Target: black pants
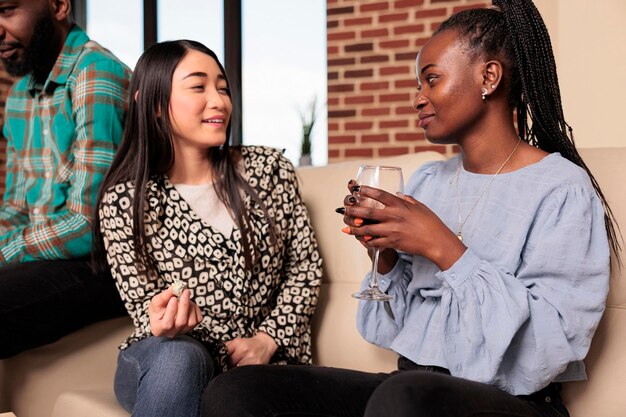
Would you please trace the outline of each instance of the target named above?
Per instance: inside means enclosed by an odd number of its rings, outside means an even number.
[[[401,369],[390,374],[361,372],[349,370],[323,367],[267,365],[263,366],[245,366],[230,370],[214,379],[205,390],[203,404],[203,417],[400,417],[485,417],[489,416],[568,417],[567,411],[561,402],[558,384],[553,384],[533,395],[516,397],[492,386],[454,377],[442,368],[413,366],[404,367],[399,363]]]
[[[93,274],[88,259],[41,261],[12,264],[0,267],[0,358],[10,357],[24,350],[40,346],[57,340],[69,333],[94,322],[127,314],[116,289],[114,279],[107,273]]]

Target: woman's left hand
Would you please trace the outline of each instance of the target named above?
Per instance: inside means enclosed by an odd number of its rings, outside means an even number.
[[[410,254],[424,256],[433,262],[442,270],[448,269],[459,259],[466,249],[464,245],[442,221],[439,217],[426,206],[410,196],[399,197],[382,190],[362,185],[359,192],[361,197],[371,198],[382,203],[385,207],[381,209],[368,207],[346,206],[344,221],[349,227],[349,234],[364,238],[365,245],[374,248],[390,248]],[[362,222],[359,226],[355,222],[356,218],[372,220],[376,223]]]
[[[257,364],[268,364],[278,347],[276,343],[272,337],[265,333],[259,331],[255,336],[248,338],[236,338],[224,343],[228,351],[230,367]]]

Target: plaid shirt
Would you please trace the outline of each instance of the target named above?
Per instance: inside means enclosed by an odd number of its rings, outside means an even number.
[[[7,140],[7,170],[4,202],[0,210],[0,264],[38,260],[65,259],[86,256],[91,252],[91,224],[100,184],[111,162],[121,138],[126,107],[130,70],[108,51],[89,39],[81,29],[74,25],[69,33],[63,49],[45,83],[38,85],[30,74],[14,83],[7,100],[3,133]]]

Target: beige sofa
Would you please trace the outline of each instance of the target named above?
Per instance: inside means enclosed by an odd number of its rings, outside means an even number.
[[[12,411],[19,417],[128,417],[127,413],[117,405],[112,390],[118,343],[131,331],[129,319],[117,319],[96,324],[70,335],[55,343],[0,362],[0,413]],[[354,319],[357,302],[349,296],[357,287],[369,264],[362,248],[351,238],[341,233],[341,217],[334,212],[346,193],[345,182],[355,175],[359,163],[347,162],[323,167],[299,169],[303,195],[309,207],[325,262],[325,280],[314,325],[315,339],[315,359],[318,364],[374,371],[393,370],[396,356],[362,341],[355,328]],[[613,273],[607,311],[597,332],[587,361],[589,381],[565,384],[565,398],[573,417],[622,417],[626,414],[626,273],[626,265],[622,270],[616,269]],[[581,153],[595,174],[621,223],[626,225],[626,187],[621,185],[626,177],[626,148],[614,149],[588,149]],[[384,164],[401,166],[407,178],[415,168],[426,161],[443,158],[438,154],[426,152],[385,159]]]

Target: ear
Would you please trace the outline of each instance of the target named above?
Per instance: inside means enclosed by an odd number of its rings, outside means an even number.
[[[50,5],[52,14],[57,21],[62,22],[69,18],[71,11],[71,4],[70,0],[50,0]]]
[[[483,69],[483,87],[488,91],[487,95],[493,94],[498,87],[502,80],[503,68],[501,62],[494,60],[485,63]]]

